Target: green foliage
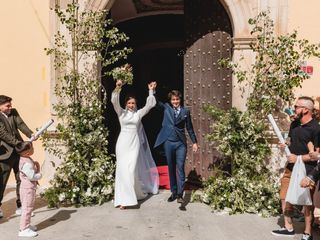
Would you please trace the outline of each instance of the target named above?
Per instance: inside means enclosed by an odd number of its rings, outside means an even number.
[[[258,121],[251,116],[248,112],[241,112],[234,108],[224,111],[213,106],[209,106],[205,109],[215,121],[211,127],[211,133],[207,136],[209,141],[214,143],[217,150],[223,153],[225,158],[231,160],[231,175],[237,175],[240,171],[248,176],[252,176],[252,174],[262,174],[268,172],[264,163],[269,155],[270,153],[270,149],[264,135],[265,126],[263,121]]]
[[[208,136],[209,141],[214,143],[214,145],[219,152],[223,153],[224,158],[222,164],[231,166],[230,172],[224,172],[220,169],[214,170],[217,174],[204,183],[204,187],[203,194],[194,198],[211,205],[214,210],[220,211],[222,210],[227,211],[231,214],[248,212],[249,213],[258,213],[264,216],[274,215],[279,212],[280,205],[278,193],[278,185],[274,176],[269,169],[266,161],[270,154],[270,149],[265,137],[265,126],[263,121],[258,121],[247,112],[241,112],[234,108],[226,111],[220,109],[213,106],[209,106],[205,109],[211,116],[214,121],[211,132]]]
[[[264,217],[272,216],[279,213],[280,207],[278,185],[274,178],[258,177],[255,179],[251,179],[242,173],[234,176],[228,177],[221,175],[210,177],[208,181],[206,181],[203,194],[197,199],[208,204],[216,211],[225,211],[230,214],[247,213],[253,213],[261,215]]]
[[[50,49],[46,49],[48,55],[52,55],[54,59],[54,64],[58,78],[55,93],[57,97],[57,102],[53,107],[59,120],[56,137],[44,136],[44,145],[47,150],[63,160],[62,164],[57,168],[54,178],[51,182],[51,187],[43,194],[50,206],[56,206],[61,203],[72,204],[78,206],[96,204],[100,204],[111,199],[113,195],[115,166],[114,159],[107,151],[107,130],[104,125],[104,114],[106,103],[106,95],[100,81],[100,70],[97,64],[99,62],[100,66],[106,67],[116,63],[121,59],[125,59],[131,50],[126,48],[116,49],[119,45],[124,43],[128,38],[111,25],[111,20],[106,18],[106,11],[79,11],[79,7],[75,1],[64,10],[56,6],[55,11],[61,24],[66,30],[66,35],[59,32],[55,35],[54,46]],[[101,73],[109,76],[110,72]]]
[[[293,90],[297,87],[301,87],[302,82],[310,77],[301,70],[301,62],[311,57],[320,58],[319,45],[309,43],[306,39],[299,39],[296,31],[290,34],[280,36],[276,36],[273,23],[266,12],[262,12],[256,18],[248,20],[252,28],[251,32],[253,40],[250,47],[255,54],[255,62],[246,70],[242,69],[238,63],[234,63],[227,59],[220,59],[219,64],[225,67],[231,68],[238,81],[243,86],[242,91],[249,91],[250,95],[247,101],[247,111],[243,112],[233,109],[225,111],[212,106],[207,107],[206,111],[211,114],[213,120],[212,131],[207,137],[224,156],[224,164],[230,165],[230,173],[214,170],[218,174],[206,182],[203,194],[195,197],[209,204],[216,210],[227,210],[231,213],[259,213],[265,216],[277,214],[280,208],[280,202],[278,194],[278,182],[268,165],[267,161],[270,156],[270,150],[265,133],[267,128],[265,121],[267,113],[274,112],[279,102],[283,103],[293,100],[294,96]]]
[[[276,36],[274,29],[274,25],[267,12],[261,12],[256,18],[249,19],[249,23],[252,27],[251,35],[255,39],[251,44],[251,48],[255,54],[255,61],[251,66],[249,70],[242,69],[238,64],[231,62],[227,59],[221,59],[219,64],[232,68],[235,75],[239,83],[244,83],[244,87],[242,90],[246,89],[250,91],[250,95],[247,104],[248,110],[254,114],[259,113],[261,118],[264,118],[267,113],[273,112],[276,107],[278,100],[285,102],[293,100],[294,98],[293,90],[301,85],[303,81],[309,78],[309,75],[301,70],[301,63],[306,60],[312,57],[320,58],[319,44],[311,44],[307,39],[299,39],[297,31],[284,35]]]

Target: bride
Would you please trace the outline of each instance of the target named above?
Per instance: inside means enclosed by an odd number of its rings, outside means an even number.
[[[152,82],[148,84],[149,91],[149,95],[146,101],[146,105],[141,109],[137,110],[136,98],[132,97],[128,97],[125,101],[125,109],[122,108],[119,101],[120,93],[123,84],[122,80],[117,80],[115,89],[112,93],[111,101],[118,116],[121,127],[121,130],[116,145],[116,169],[114,206],[124,210],[128,206],[137,205],[137,201],[145,198],[148,193],[157,194],[159,185],[159,178],[157,169],[151,154],[147,138],[146,137],[141,120],[156,104],[156,100],[153,94],[156,87],[156,82]]]

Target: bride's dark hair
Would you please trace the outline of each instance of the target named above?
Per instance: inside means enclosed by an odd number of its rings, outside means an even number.
[[[125,105],[127,105],[127,102],[132,99],[134,99],[136,102],[137,104],[137,100],[135,96],[130,94],[131,95],[127,95],[125,98]]]

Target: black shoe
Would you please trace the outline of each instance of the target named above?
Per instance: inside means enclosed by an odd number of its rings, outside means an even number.
[[[175,194],[171,194],[171,195],[168,199],[167,201],[170,202],[172,202],[177,199],[177,195]]]
[[[309,234],[303,233],[301,240],[312,240],[313,239],[311,235]]]
[[[294,237],[295,233],[296,232],[292,229],[290,232],[289,230],[285,228],[282,228],[278,230],[274,230],[270,233],[273,235],[278,236],[290,237]]]

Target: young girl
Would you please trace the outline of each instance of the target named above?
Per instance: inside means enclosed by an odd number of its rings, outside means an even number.
[[[34,151],[31,143],[25,147],[20,153],[20,161],[19,165],[20,175],[21,182],[20,191],[22,206],[22,213],[20,221],[20,230],[18,236],[21,237],[34,237],[38,235],[37,230],[35,226],[30,225],[31,217],[32,212],[34,207],[36,194],[36,189],[38,181],[42,176],[40,172],[40,166],[38,162],[34,161],[30,158]]]

